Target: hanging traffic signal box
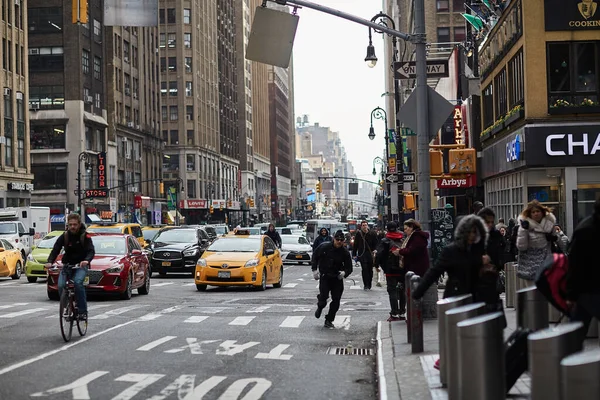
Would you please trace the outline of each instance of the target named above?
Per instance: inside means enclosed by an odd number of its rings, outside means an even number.
[[[214,210],[213,206],[211,205],[209,209],[210,214],[213,214]]]
[[[318,181],[316,185],[317,194],[318,193],[322,193],[322,186],[320,181]]]
[[[430,162],[430,175],[435,176],[439,176],[443,174],[443,155],[442,151],[438,150],[429,150]]]
[[[227,205],[228,208],[231,208],[232,206],[232,200],[228,200]]]
[[[464,148],[460,149],[453,149],[449,150],[449,171],[451,175],[457,175],[474,174],[476,171],[476,150],[472,148]]]
[[[222,204],[220,201],[219,206],[220,211],[223,211],[223,202]]]
[[[88,23],[88,0],[72,0],[72,23],[75,24],[77,23],[86,24]]]
[[[250,199],[250,207],[254,207],[255,206],[254,199]]]
[[[413,193],[404,195],[404,206],[405,210],[412,211],[416,210],[415,209],[415,199]]]
[[[164,183],[162,182],[159,183],[159,188],[160,194],[164,194]]]

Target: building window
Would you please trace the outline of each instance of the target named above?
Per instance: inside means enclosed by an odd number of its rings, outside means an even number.
[[[159,8],[159,23],[161,24],[165,24],[166,22],[166,14],[165,9],[161,8],[160,10]]]
[[[178,90],[178,88],[177,81],[170,81],[169,84],[169,96],[177,96]]]
[[[166,46],[166,34],[164,33],[160,33],[159,36],[159,47],[161,48],[165,48]]]
[[[85,146],[86,150],[94,150],[94,139],[93,130],[90,126],[85,126]]]
[[[43,7],[39,8],[28,8],[28,34],[49,33],[62,33],[63,27],[63,12],[62,7]],[[3,10],[6,4],[3,1]]]
[[[125,73],[124,76],[124,89],[126,97],[131,95],[131,77],[129,74]]]
[[[436,3],[436,7],[437,11],[440,11],[445,12],[449,11],[449,0],[437,0]]]
[[[178,120],[178,106],[170,106],[169,109],[169,118],[171,121],[175,121]]]
[[[64,108],[64,86],[29,86],[29,105],[30,109],[60,109]]]
[[[187,154],[186,157],[186,171],[192,172],[196,170],[195,155],[191,154]]]
[[[194,118],[194,107],[190,105],[187,105],[186,108],[186,120],[192,121]]]
[[[94,103],[95,107],[99,110],[102,108],[101,95],[100,93],[96,93],[95,95],[95,99]]]
[[[194,145],[194,130],[187,130],[187,144],[190,145]]]
[[[125,62],[129,62],[130,52],[130,45],[128,41],[124,41],[123,44],[123,58]]]
[[[166,121],[168,117],[167,106],[161,106],[161,119],[164,121]]]
[[[493,110],[494,106],[493,93],[493,87],[490,83],[483,91],[483,115],[484,129],[490,126],[495,122]]]
[[[196,180],[187,180],[187,194],[188,198],[196,198]]]
[[[94,39],[97,41],[101,41],[102,37],[102,30],[100,21],[99,21],[95,19],[93,21],[93,27]]]
[[[183,12],[183,20],[184,24],[190,24],[191,22],[191,10],[189,9],[184,9]]]
[[[171,8],[167,9],[167,23],[170,24],[175,24],[176,22],[176,9],[174,8]]]
[[[66,142],[65,139],[65,135],[66,125],[46,125],[40,126],[32,125],[30,128],[30,134],[31,150],[58,149],[65,149]]]
[[[454,41],[457,42],[462,42],[466,40],[466,31],[465,27],[455,27],[453,28],[454,32]]]
[[[161,96],[166,96],[167,94],[167,82],[165,81],[161,81]]]
[[[102,80],[102,70],[101,66],[102,62],[101,58],[97,56],[94,56],[94,78],[98,80]]]
[[[440,43],[450,42],[451,41],[450,34],[450,28],[448,27],[440,27],[438,28],[437,29],[437,42]]]
[[[521,50],[508,62],[508,84],[509,106],[511,109],[524,101],[524,81],[523,58],[523,51]]]
[[[82,52],[82,69],[84,74],[89,74],[90,70],[90,52],[87,50],[83,49]],[[30,70],[31,68],[31,60],[30,62]]]
[[[169,144],[172,145],[177,145],[179,144],[178,137],[178,130],[170,130],[169,133]]]
[[[168,172],[175,172],[179,171],[179,155],[177,154],[173,154],[171,155],[165,155],[163,158],[163,171]]]
[[[188,49],[191,48],[191,33],[184,33],[184,47]]]
[[[42,165],[32,165],[31,171],[34,176],[33,184],[36,190],[46,190],[67,189],[67,165],[63,164],[46,164]]]
[[[17,164],[18,168],[24,168],[26,167],[25,162],[25,142],[24,138],[18,138],[17,143],[18,146],[17,151],[18,161],[17,159],[18,166]]]
[[[185,57],[185,72],[188,73],[192,73],[192,57]]]
[[[465,0],[453,0],[453,12],[465,12]]]
[[[507,84],[506,69],[504,69],[494,78],[495,100],[495,106],[496,114],[498,117],[502,116],[506,114],[508,110],[507,97]]]
[[[193,82],[189,81],[186,81],[185,92],[186,97],[192,97],[193,95]]]
[[[171,72],[176,72],[177,68],[177,58],[175,57],[169,57],[168,60],[168,70]]]
[[[17,92],[16,109],[17,115],[17,121],[24,121],[25,115],[25,110],[23,97],[23,93],[21,92]]]
[[[162,72],[166,72],[167,68],[166,59],[165,57],[161,57],[160,60],[160,71]]]
[[[10,167],[14,166],[13,161],[13,137],[12,128],[9,135],[9,131],[5,131],[5,137],[6,143],[4,147],[5,147],[5,166]],[[7,121],[5,118],[5,128],[6,126]]]
[[[62,71],[64,66],[63,55],[63,47],[39,47],[37,48],[29,48],[29,70],[34,72],[53,71]],[[19,68],[18,63],[17,61],[17,68]]]
[[[559,106],[561,101],[571,106],[594,105],[599,105],[599,96],[598,79],[600,59],[600,42],[572,42],[548,43],[547,54],[549,107]]]
[[[168,47],[171,48],[175,48],[176,42],[176,34],[174,33],[169,33],[168,36]]]

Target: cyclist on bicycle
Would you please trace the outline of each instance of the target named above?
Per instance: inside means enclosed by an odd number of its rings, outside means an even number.
[[[84,320],[87,319],[87,306],[85,289],[83,284],[90,263],[94,257],[95,251],[91,237],[87,234],[85,225],[81,223],[81,218],[79,214],[69,214],[67,218],[68,228],[64,234],[58,237],[50,254],[47,261],[46,268],[50,268],[55,261],[60,252],[64,248],[64,253],[62,259],[62,265],[72,265],[79,264],[80,268],[72,270],[72,274],[79,317]],[[59,296],[61,296],[67,280],[66,271],[64,268],[59,276],[58,284]]]

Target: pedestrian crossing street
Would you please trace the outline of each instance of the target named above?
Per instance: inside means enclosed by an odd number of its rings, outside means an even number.
[[[109,320],[121,317],[141,322],[154,321],[169,315],[176,319],[175,323],[182,323],[187,325],[212,324],[223,324],[231,326],[245,326],[260,325],[268,319],[271,325],[276,318],[278,328],[299,328],[309,320],[310,325],[314,325],[314,307],[294,305],[273,305],[249,306],[245,308],[233,307],[202,307],[179,305],[156,311],[149,311],[150,304],[133,304],[125,306],[118,306],[123,303],[97,304],[88,304],[89,319],[91,324],[95,321]],[[26,303],[20,302],[0,306],[0,321],[34,318],[57,319],[58,303],[53,302],[41,308],[34,303]],[[349,329],[352,316],[337,314],[335,322],[338,329]],[[295,315],[281,315],[284,313],[291,313]],[[340,312],[344,310],[342,305]],[[268,310],[272,313],[264,313]]]

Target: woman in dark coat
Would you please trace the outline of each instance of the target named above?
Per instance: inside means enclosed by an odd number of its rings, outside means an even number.
[[[411,218],[404,222],[404,229],[405,239],[398,253],[403,257],[401,262],[406,272],[411,271],[420,276],[424,276],[428,269],[429,269],[430,263],[427,246],[428,245],[429,233],[422,231],[420,223]]]

